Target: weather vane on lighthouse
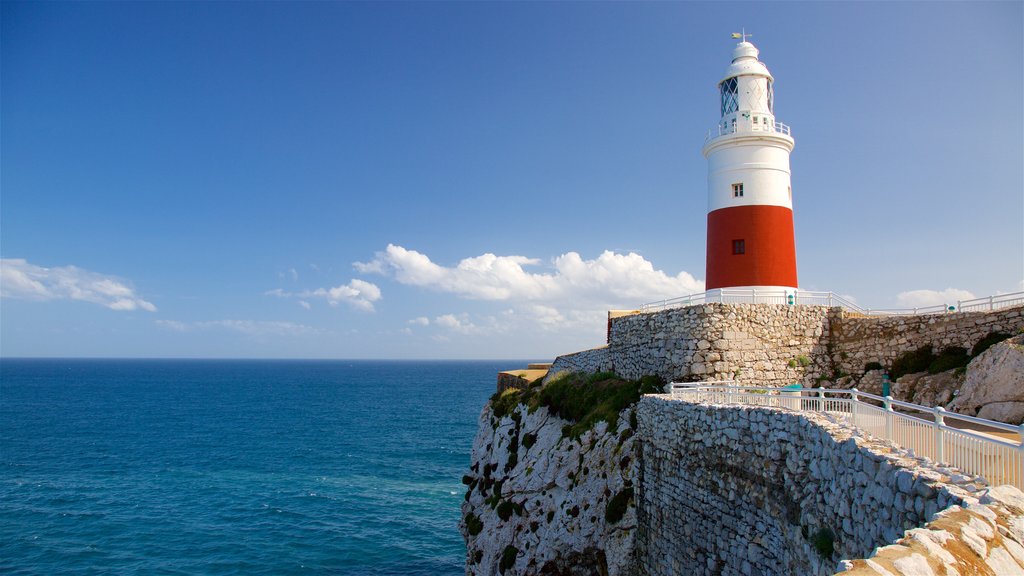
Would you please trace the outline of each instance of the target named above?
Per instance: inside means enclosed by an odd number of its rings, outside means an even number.
[[[746,39],[750,36],[743,28],[742,33],[733,33],[732,38],[742,40],[733,49],[732,60],[719,84],[721,118],[706,140],[702,152],[708,162],[708,191],[706,289],[710,294],[727,288],[762,289],[777,293],[783,290],[788,298],[794,298],[797,287],[797,277],[790,168],[790,156],[794,143],[789,127],[777,121],[774,112],[774,79],[766,67],[758,58],[759,50]]]
[[[751,37],[754,35],[745,33],[745,28],[741,28],[742,32],[740,33],[732,33],[731,37],[734,39],[741,39],[742,42],[747,42],[747,37]]]

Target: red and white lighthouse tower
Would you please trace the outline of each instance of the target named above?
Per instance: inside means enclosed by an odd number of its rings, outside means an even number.
[[[795,145],[789,127],[776,121],[774,114],[773,78],[765,65],[758,59],[759,51],[744,36],[734,49],[732,62],[719,84],[721,104],[721,121],[710,133],[702,151],[708,162],[708,192],[706,290],[712,292],[727,288],[746,288],[794,294],[798,285],[797,280],[789,154]]]

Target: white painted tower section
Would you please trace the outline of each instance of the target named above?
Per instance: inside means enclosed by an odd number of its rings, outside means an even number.
[[[759,52],[752,43],[744,41],[738,44],[733,52],[733,61],[719,85],[722,117],[719,123],[709,134],[702,152],[709,162],[708,183],[708,212],[729,206],[748,205],[777,205],[792,209],[790,163],[790,155],[795,143],[791,136],[789,127],[777,122],[774,113],[774,79],[764,64],[757,59]],[[732,183],[745,183],[743,197],[734,197]],[[735,81],[735,91],[729,90],[731,81]]]
[[[778,122],[774,114],[774,79],[763,62],[758,60],[759,50],[744,38],[733,50],[732,61],[718,85],[721,117],[718,124],[708,133],[702,152],[708,161],[708,291],[732,288],[753,288],[793,293],[797,287],[795,255],[795,243],[793,238],[790,154],[795,146],[789,127]],[[738,239],[745,240],[745,252],[723,251],[723,246]]]

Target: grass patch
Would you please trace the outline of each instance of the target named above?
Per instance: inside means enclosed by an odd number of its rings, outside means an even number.
[[[573,373],[565,374],[542,386],[537,382],[523,390],[511,389],[491,397],[492,410],[497,418],[513,413],[517,405],[524,404],[532,411],[541,406],[547,407],[551,413],[572,423],[563,428],[563,436],[576,439],[600,421],[606,421],[611,429],[617,428],[619,414],[622,410],[636,403],[642,394],[661,393],[664,383],[659,377],[649,376],[636,380],[624,380],[609,371],[588,375]],[[525,436],[522,444],[528,448]]]

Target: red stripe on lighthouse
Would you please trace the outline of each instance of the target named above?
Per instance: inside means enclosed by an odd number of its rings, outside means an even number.
[[[793,210],[781,206],[765,205],[745,205],[714,210],[707,215],[707,231],[706,289],[748,286],[770,286],[797,287]],[[735,240],[743,240],[743,254],[734,254]]]

